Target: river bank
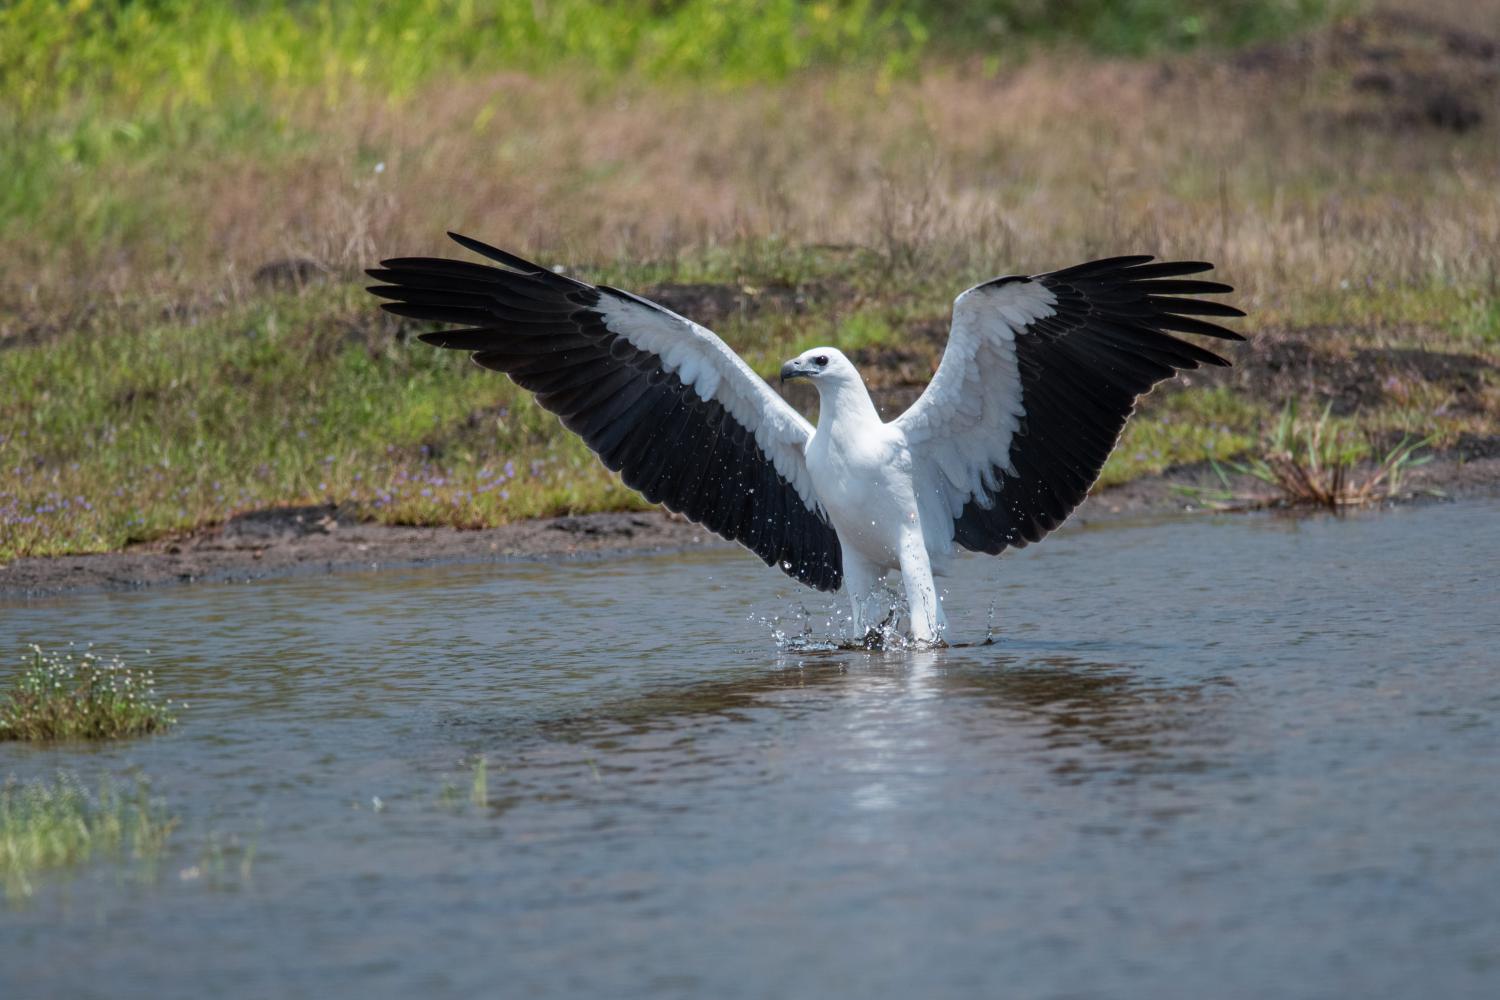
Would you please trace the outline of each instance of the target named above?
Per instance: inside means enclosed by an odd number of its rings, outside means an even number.
[[[402,526],[359,521],[332,505],[262,509],[213,525],[109,553],[18,559],[0,568],[0,598],[32,598],[87,591],[129,590],[173,584],[238,582],[278,577],[453,563],[594,559],[732,545],[700,526],[664,511],[611,512],[528,520],[492,528],[469,530],[443,526]],[[1200,463],[1093,493],[1060,531],[1111,521],[1214,512],[1206,498],[1224,489],[1213,469]],[[1500,495],[1500,441],[1486,440],[1439,455],[1406,475],[1401,496],[1384,501],[1386,505]],[[1254,509],[1275,501],[1263,486],[1244,476],[1231,478],[1231,490],[1241,508]]]

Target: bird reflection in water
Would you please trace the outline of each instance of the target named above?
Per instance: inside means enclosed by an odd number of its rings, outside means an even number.
[[[594,760],[639,749],[673,746],[686,756],[716,753],[714,745],[738,746],[740,740],[723,727],[746,722],[780,730],[806,723],[836,729],[850,752],[885,754],[946,743],[967,747],[993,742],[997,753],[1029,755],[1063,781],[1081,782],[1102,777],[1118,782],[1207,766],[1224,738],[1216,721],[1234,688],[1226,677],[1169,682],[1146,674],[1140,666],[1091,661],[1066,653],[1003,653],[992,647],[978,646],[889,654],[832,653],[781,658],[775,669],[741,672],[730,678],[663,686],[598,706],[588,713],[528,722],[519,731],[514,721],[489,736],[528,743],[538,738],[566,756],[586,747]],[[830,737],[816,737],[821,747]]]

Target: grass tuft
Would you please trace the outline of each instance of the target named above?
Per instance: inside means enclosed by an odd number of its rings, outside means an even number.
[[[33,644],[18,678],[0,702],[0,740],[42,741],[47,740],[107,739],[161,732],[176,722],[173,702],[157,696],[152,671],[129,668],[118,657],[106,661],[90,651],[46,651]]]
[[[1358,506],[1398,496],[1405,471],[1429,461],[1431,456],[1414,457],[1414,452],[1432,443],[1433,437],[1413,441],[1408,435],[1366,469],[1360,467],[1375,455],[1374,446],[1348,423],[1333,420],[1330,405],[1313,421],[1300,420],[1295,403],[1288,403],[1275,427],[1266,454],[1232,466],[1237,470],[1277,488],[1284,505],[1315,506],[1335,511],[1345,507]]]
[[[8,899],[23,899],[33,894],[37,873],[80,865],[96,857],[133,860],[149,865],[159,858],[178,823],[161,800],[150,797],[148,784],[140,779],[131,792],[123,792],[107,779],[92,793],[75,775],[64,772],[51,781],[20,782],[10,778],[0,788],[0,882]]]
[[[202,881],[211,886],[234,888],[251,883],[257,848],[255,840],[242,840],[239,836],[211,831],[207,835],[200,850],[198,862],[179,870],[178,877],[181,882]]]
[[[482,808],[487,808],[489,801],[487,779],[487,759],[481,756],[475,762],[473,771],[470,794],[470,800],[473,804]]]
[[[1261,454],[1242,461],[1213,464],[1223,488],[1207,490],[1185,488],[1197,501],[1218,509],[1248,509],[1268,506],[1321,508],[1334,511],[1400,497],[1405,473],[1431,460],[1431,454],[1418,456],[1415,452],[1434,443],[1435,435],[1416,440],[1407,434],[1392,448],[1379,450],[1366,434],[1362,435],[1351,421],[1335,419],[1328,405],[1316,419],[1303,419],[1294,401],[1287,403],[1272,429]],[[1244,475],[1275,488],[1276,493],[1272,498],[1240,496],[1232,489],[1227,471]]]
[[[460,785],[451,780],[444,780],[437,800],[443,809],[456,813],[464,812],[466,806],[475,806],[482,810],[489,809],[491,801],[488,788],[488,767],[487,758],[482,755],[476,757],[470,769],[467,794]]]

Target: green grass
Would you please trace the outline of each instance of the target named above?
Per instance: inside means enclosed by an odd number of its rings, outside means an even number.
[[[0,374],[0,468],[0,557],[107,549],[277,503],[348,503],[389,521],[476,523],[622,503],[621,490],[590,470],[591,456],[559,435],[554,423],[501,377],[487,377],[463,356],[396,339],[359,289],[270,298],[201,322],[168,321],[81,333],[47,347],[12,349]]]
[[[1241,454],[1254,445],[1258,427],[1265,418],[1264,404],[1227,389],[1190,389],[1149,397],[1145,405],[1127,424],[1120,442],[1106,463],[1099,479],[1100,487],[1116,486],[1147,475],[1157,474],[1173,467],[1211,460],[1224,460]]]
[[[160,800],[150,796],[148,784],[140,780],[131,790],[123,791],[108,779],[91,791],[74,775],[62,772],[54,779],[21,783],[11,778],[0,786],[0,885],[12,902],[33,895],[40,874],[78,866],[95,859],[138,862],[148,868],[161,856],[178,822]]]
[[[1485,283],[1443,281],[1440,276],[1409,283],[1378,283],[1367,287],[1325,291],[1299,303],[1295,314],[1300,323],[1336,325],[1371,332],[1379,343],[1390,343],[1390,331],[1405,327],[1436,332],[1455,349],[1500,349],[1500,272]],[[1421,346],[1432,346],[1430,335]]]
[[[481,808],[488,808],[489,802],[487,772],[487,759],[480,755],[476,761],[474,766],[469,797],[472,804]]]
[[[572,435],[502,376],[475,367],[464,354],[433,349],[409,337],[402,339],[361,287],[340,285],[255,300],[208,316],[137,323],[107,321],[42,346],[9,348],[0,371],[0,559],[110,550],[226,519],[239,512],[286,504],[334,504],[381,523],[489,526],[532,517],[645,506]],[[722,323],[723,336],[769,377],[786,357],[820,342],[853,348],[890,341],[910,306],[900,303],[842,313],[834,303],[804,317],[772,312]],[[688,266],[693,279],[782,280],[782,272],[753,274],[738,257],[733,267]],[[655,265],[642,271],[607,270],[599,277],[631,287],[651,274],[678,276]]]
[[[807,4],[786,0],[682,0],[668,5],[637,0],[602,5],[581,0],[473,2],[466,0],[311,0],[293,5],[268,2],[212,3],[195,0],[158,0],[152,3],[58,3],[53,0],[17,0],[0,15],[0,83],[24,113],[100,93],[139,104],[208,107],[248,90],[317,88],[332,101],[351,88],[373,84],[402,91],[433,75],[498,68],[549,71],[565,63],[615,73],[703,76],[724,80],[767,79],[834,59],[901,59],[926,36],[910,4],[878,4],[865,0]]]
[[[91,652],[47,651],[33,645],[16,679],[6,691],[0,693],[0,740],[34,741],[108,739],[160,732],[175,723],[174,703],[157,695],[151,671],[128,668],[117,658],[105,661]]]
[[[1204,43],[1233,44],[1286,33],[1325,15],[1337,5],[1323,0],[997,0],[959,5],[926,0],[742,0],[676,0],[672,3],[632,0],[603,5],[585,0],[498,0],[309,0],[296,4],[246,0],[232,5],[191,0],[71,2],[15,0],[0,11],[0,90],[11,96],[11,112],[26,115],[98,96],[130,106],[215,107],[240,94],[300,88],[318,88],[332,104],[351,88],[376,85],[401,91],[435,75],[500,67],[544,73],[562,67],[731,82],[776,79],[807,67],[832,63],[868,63],[892,72],[904,69],[929,44],[993,52],[1032,42],[1076,41],[1106,52],[1137,54]]]

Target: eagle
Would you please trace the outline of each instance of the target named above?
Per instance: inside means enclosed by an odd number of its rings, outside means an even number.
[[[452,232],[453,241],[493,263],[426,257],[391,258],[368,272],[385,311],[450,327],[419,335],[428,345],[469,352],[478,365],[505,373],[576,434],[632,489],[749,550],[810,588],[847,592],[856,639],[885,624],[893,612],[882,583],[888,572],[900,572],[913,642],[941,644],[947,626],[934,576],[943,574],[959,549],[991,554],[1039,541],[1065,521],[1091,489],[1139,398],[1177,371],[1230,364],[1226,359],[1173,333],[1236,341],[1244,337],[1206,318],[1243,317],[1241,310],[1201,295],[1231,292],[1229,285],[1188,277],[1213,269],[1200,261],[1158,261],[1150,255],[1116,256],[1031,276],[1003,276],[975,285],[955,298],[948,344],[930,383],[906,412],[883,421],[855,364],[835,347],[816,347],[784,362],[780,380],[807,379],[820,397],[817,423],[811,424],[712,331],[638,294],[586,282]]]

